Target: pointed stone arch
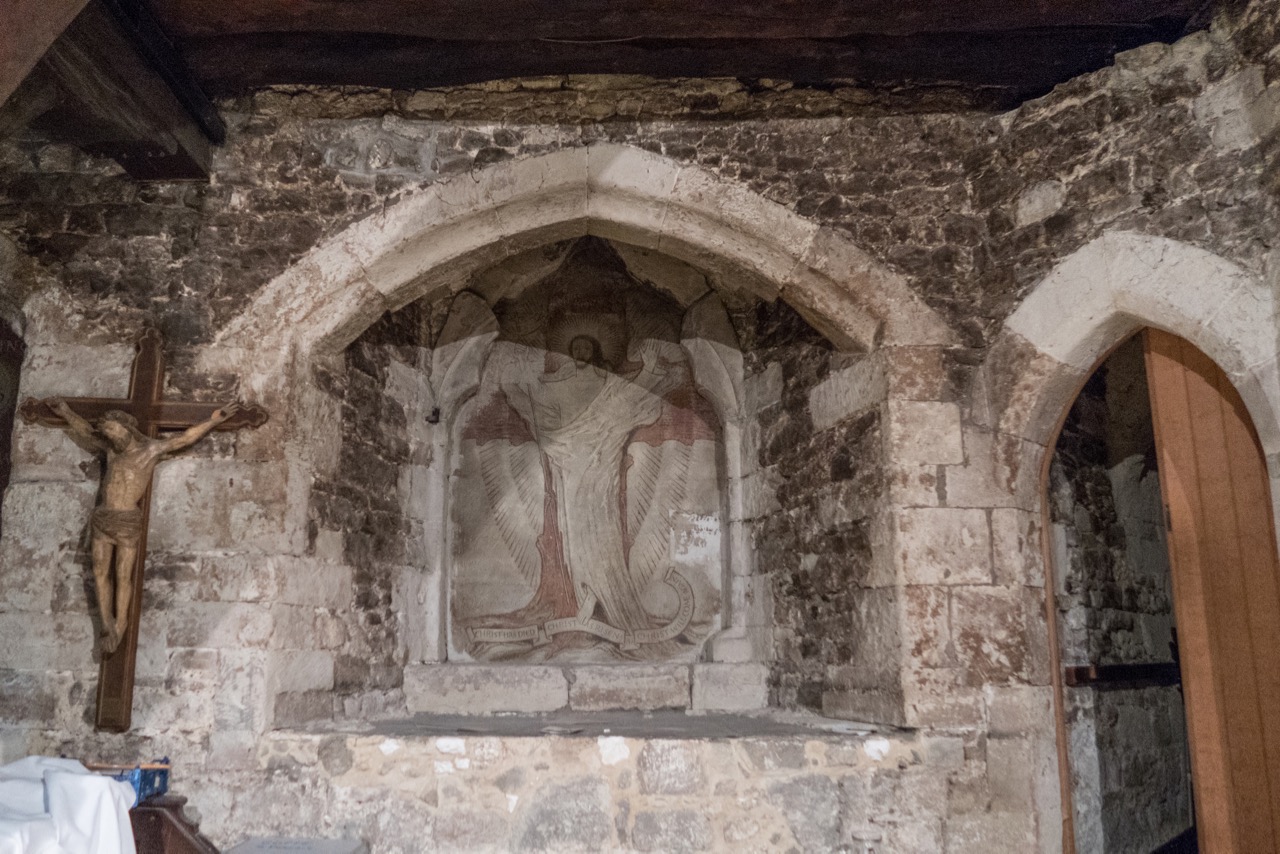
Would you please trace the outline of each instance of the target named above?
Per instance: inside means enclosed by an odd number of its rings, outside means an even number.
[[[942,344],[954,341],[954,332],[908,288],[903,279],[887,270],[838,233],[704,169],[631,147],[597,144],[506,162],[430,185],[322,243],[266,286],[245,312],[222,329],[214,346],[255,354],[250,362],[275,365],[284,353],[335,353],[343,348],[381,314],[427,295],[458,290],[473,271],[520,251],[567,238],[591,234],[654,249],[709,270],[742,273],[765,298],[782,297],[839,346],[867,350],[879,344]]]
[[[974,404],[977,420],[1007,438],[1008,458],[995,464],[1027,475],[1035,471],[1063,415],[1084,380],[1108,350],[1145,325],[1165,329],[1193,343],[1223,368],[1243,397],[1269,459],[1274,489],[1280,483],[1276,457],[1280,451],[1280,374],[1277,370],[1276,300],[1270,288],[1256,276],[1221,256],[1179,241],[1132,232],[1112,232],[1095,239],[1059,263],[1032,291],[1005,323],[976,379]],[[1018,478],[1019,497],[1026,507],[1039,504],[1038,483],[1033,475]]]
[[[1130,232],[1115,232],[1094,240],[1057,266],[1008,319],[1004,327],[1050,357],[1079,372],[1088,371],[1108,349],[1141,326],[1157,326],[1195,343],[1230,375],[1245,398],[1269,452],[1280,448],[1280,392],[1274,373],[1276,357],[1275,301],[1271,290],[1240,267],[1215,254],[1178,241]]]

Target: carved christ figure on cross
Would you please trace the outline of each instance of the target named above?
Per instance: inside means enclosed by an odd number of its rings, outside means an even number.
[[[206,420],[168,439],[152,439],[140,432],[134,417],[118,409],[106,412],[95,427],[79,415],[60,397],[48,401],[52,408],[66,423],[64,429],[89,449],[106,454],[106,466],[100,503],[94,510],[91,521],[92,564],[100,612],[104,628],[103,647],[108,654],[115,651],[129,625],[129,608],[133,593],[133,571],[144,523],[144,515],[139,503],[147,493],[155,467],[164,458],[190,447],[241,410],[241,404],[233,403],[216,411]]]

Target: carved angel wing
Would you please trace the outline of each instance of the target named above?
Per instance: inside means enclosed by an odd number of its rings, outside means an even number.
[[[693,304],[686,313],[681,334],[681,343],[688,354],[697,384],[703,390],[722,420],[726,422],[736,421],[740,414],[744,368],[742,355],[732,323],[722,302],[714,292],[706,295]]]
[[[529,411],[525,401],[513,396],[515,391],[527,386],[542,368],[542,352],[506,341],[493,344],[486,362],[479,392],[467,413],[468,422],[459,434],[475,441],[475,453],[492,521],[522,578],[532,587],[537,585],[542,563],[536,544],[543,524],[544,478],[540,452],[528,427]]]
[[[537,586],[541,567],[540,555],[537,549],[537,539],[542,527],[544,487],[540,455],[534,444],[514,445],[500,441],[491,441],[480,445],[477,450],[481,474],[495,525],[522,579],[532,588]]]
[[[668,563],[671,535],[676,513],[684,506],[692,456],[692,445],[675,441],[667,441],[655,446],[645,443],[633,443],[628,450],[631,462],[626,473],[626,519],[629,544],[628,563],[632,573],[643,588],[664,572]]]

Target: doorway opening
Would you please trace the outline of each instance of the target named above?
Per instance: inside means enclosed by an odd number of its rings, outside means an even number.
[[[22,339],[4,322],[0,320],[0,502],[10,481],[12,465],[11,449],[12,443],[12,433],[16,411],[19,387],[19,375],[25,351]]]
[[[1122,344],[1089,377],[1067,416],[1053,451],[1049,481],[1050,533],[1055,563],[1055,594],[1071,772],[1075,834],[1078,851],[1149,852],[1185,834],[1194,824],[1189,753],[1179,674],[1175,656],[1176,625],[1157,458],[1141,335]]]
[[[1050,594],[1059,650],[1056,681],[1061,685],[1062,757],[1069,771],[1070,821],[1077,851],[1276,851],[1280,835],[1280,677],[1273,659],[1280,646],[1280,569],[1276,560],[1275,528],[1265,459],[1245,406],[1226,375],[1191,343],[1150,328],[1120,345],[1089,376],[1063,422],[1048,467],[1048,542],[1055,580]]]

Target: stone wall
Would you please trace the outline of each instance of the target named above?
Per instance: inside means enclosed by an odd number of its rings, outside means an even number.
[[[209,184],[133,184],[114,165],[32,138],[0,143],[0,230],[27,253],[11,284],[27,318],[23,394],[123,394],[136,329],[157,324],[171,339],[170,394],[261,400],[274,417],[260,432],[218,437],[160,473],[134,729],[127,737],[92,733],[88,721],[96,673],[85,543],[98,466],[54,431],[19,426],[0,546],[0,642],[16,654],[0,663],[0,755],[45,751],[110,758],[168,754],[218,842],[231,844],[250,830],[353,832],[392,852],[431,838],[444,847],[556,847],[570,822],[586,828],[582,846],[662,849],[673,832],[707,849],[741,846],[895,850],[1056,850],[1059,820],[1039,533],[1038,448],[1034,436],[1002,432],[1007,410],[1031,410],[1073,380],[987,347],[1034,284],[1092,238],[1124,229],[1183,240],[1226,258],[1262,282],[1274,275],[1268,224],[1277,220],[1276,4],[1269,0],[1224,17],[1211,33],[1136,51],[1007,115],[836,111],[805,119],[793,112],[650,114],[599,121],[531,93],[516,124],[475,112],[450,113],[401,93],[267,92],[227,106],[230,132]],[[397,711],[396,672],[411,652],[396,617],[414,537],[431,537],[403,516],[403,471],[424,465],[414,432],[428,413],[404,380],[418,355],[374,336],[337,361],[281,352],[281,363],[303,360],[307,373],[286,389],[209,343],[280,272],[354,222],[384,222],[400,203],[447,179],[482,182],[492,164],[600,141],[639,147],[704,169],[866,249],[878,270],[899,273],[960,335],[844,352],[818,341],[782,302],[735,314],[749,363],[745,391],[762,416],[748,437],[756,570],[741,607],[771,600],[777,606],[750,619],[776,628],[771,684],[775,704],[912,727],[876,742],[772,739],[688,744],[704,773],[688,791],[666,792],[658,740],[632,741],[616,775],[592,738],[501,737],[468,746],[272,729],[330,717],[367,718]],[[299,806],[291,813],[270,806],[282,791]]]
[[[883,382],[876,379],[873,358],[839,354],[786,305],[760,306],[749,334],[748,370],[758,387],[774,384],[770,402],[760,410],[748,450],[760,479],[777,484],[776,495],[755,523],[753,543],[757,571],[772,587],[775,651],[771,695],[781,707],[797,705],[821,710],[830,668],[852,662],[869,634],[857,616],[865,606],[866,580],[874,571],[872,526],[884,496],[883,453],[879,419]],[[819,396],[816,408],[811,401],[816,388],[830,375],[833,363],[838,367],[861,366],[861,382],[849,393],[851,400],[835,401]]]
[[[404,706],[399,691],[403,683],[404,641],[393,599],[400,575],[411,561],[412,522],[401,493],[402,473],[423,450],[412,442],[412,396],[397,388],[392,374],[412,376],[426,350],[418,344],[421,324],[415,312],[407,311],[402,315],[384,318],[347,350],[340,370],[332,373],[319,369],[319,385],[341,403],[341,450],[336,470],[317,480],[311,489],[310,551],[340,545],[343,562],[354,569],[351,607],[346,616],[349,636],[334,664],[334,693],[338,708],[325,708],[324,697],[312,696],[311,713],[324,717],[347,714],[371,714]],[[278,697],[277,725],[304,723],[308,716],[306,698]],[[291,714],[280,714],[282,704],[298,704],[302,707]]]
[[[1107,229],[1130,229],[1189,241],[1260,272],[1267,262],[1268,242],[1260,227],[1275,215],[1276,87],[1267,85],[1269,65],[1275,35],[1255,3],[1246,18],[1169,46],[1153,45],[1123,54],[1115,66],[1085,75],[1008,114],[851,115],[818,119],[757,119],[720,123],[697,119],[562,124],[564,104],[550,96],[520,124],[494,125],[489,117],[443,122],[386,92],[268,94],[228,105],[229,143],[218,153],[213,184],[134,185],[112,165],[33,140],[3,146],[0,188],[0,226],[76,295],[94,304],[106,300],[121,319],[150,317],[181,344],[204,341],[268,281],[315,243],[420,185],[510,159],[598,141],[635,145],[708,168],[851,238],[880,262],[898,271],[976,344],[982,344],[1030,287],[1058,261]]]

